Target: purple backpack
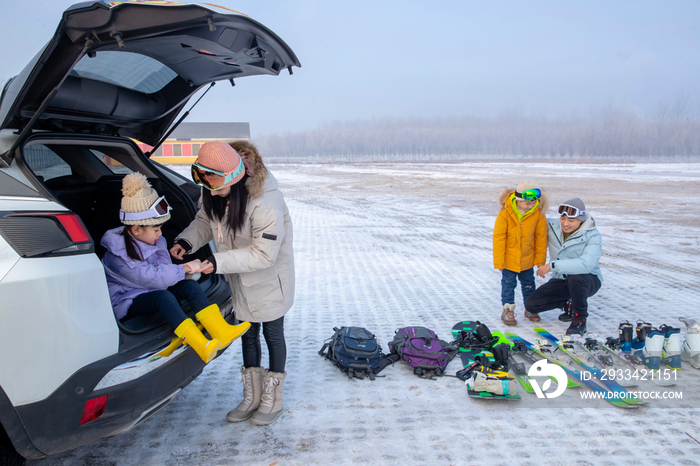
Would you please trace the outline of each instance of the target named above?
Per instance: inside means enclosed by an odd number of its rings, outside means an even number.
[[[407,327],[396,330],[393,341],[388,344],[391,352],[397,359],[401,358],[414,368],[414,373],[421,377],[430,378],[434,375],[443,375],[447,365],[457,353],[457,348],[450,346],[445,342],[439,339],[433,331],[424,327]]]

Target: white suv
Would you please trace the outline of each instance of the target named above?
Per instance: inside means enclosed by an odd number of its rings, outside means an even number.
[[[145,174],[155,189],[173,205],[172,218],[162,229],[169,243],[194,217],[200,191],[193,183],[148,159],[133,140],[158,147],[193,94],[217,81],[262,74],[275,75],[300,63],[290,48],[270,30],[246,16],[210,6],[180,4],[165,6],[149,2],[93,2],[76,4],[64,13],[54,37],[20,74],[5,85],[0,102],[0,384],[0,464],[14,464],[71,449],[97,439],[131,429],[169,402],[202,371],[205,363],[188,347],[182,347],[166,359],[155,356],[173,337],[172,329],[160,318],[136,318],[123,323],[114,318],[101,261],[100,239],[105,231],[119,225],[121,178],[133,170]],[[229,322],[234,322],[227,283],[215,275],[202,277],[199,282],[212,302],[218,303]],[[184,260],[205,259],[212,251],[206,247]]]

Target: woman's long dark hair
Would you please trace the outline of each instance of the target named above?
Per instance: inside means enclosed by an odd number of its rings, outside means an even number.
[[[228,207],[228,216],[227,223],[229,228],[233,233],[235,239],[236,233],[241,231],[245,220],[245,215],[248,197],[248,191],[246,185],[248,174],[245,174],[239,182],[231,186],[231,190],[228,197],[212,196],[209,190],[203,189],[202,201],[204,210],[208,217],[220,221],[225,219],[227,205]]]
[[[123,229],[122,234],[124,237],[125,247],[127,255],[132,259],[140,261],[143,261],[143,259],[140,247],[133,236],[130,233],[130,228],[134,226],[130,225],[125,225]]]

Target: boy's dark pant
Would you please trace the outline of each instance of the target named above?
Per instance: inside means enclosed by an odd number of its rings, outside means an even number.
[[[582,274],[580,275],[569,275],[564,279],[560,279],[552,278],[546,283],[535,290],[525,302],[525,308],[532,313],[538,313],[557,308],[563,308],[569,299],[571,299],[573,312],[577,312],[582,316],[587,316],[587,299],[595,294],[601,288],[601,283],[597,276],[590,274]]]
[[[523,300],[525,302],[529,296],[533,293],[536,287],[534,272],[534,267],[517,273],[506,269],[502,269],[501,294],[502,304],[515,304],[515,289],[517,285],[517,280],[520,280],[522,290]]]

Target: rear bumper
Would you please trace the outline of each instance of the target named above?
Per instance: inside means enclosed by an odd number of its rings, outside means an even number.
[[[18,416],[3,416],[3,425],[9,418],[15,418],[20,425],[4,425],[19,453],[30,459],[37,459],[49,455],[73,449],[101,438],[128,431],[147,419],[169,403],[177,394],[201,373],[205,364],[190,347],[186,350],[172,355],[172,360],[133,380],[98,390],[93,390],[103,377],[112,369],[126,362],[122,353],[104,359],[84,368],[72,376],[49,397],[41,401],[13,408]],[[105,412],[96,419],[81,425],[81,418],[85,404],[89,399],[108,395]],[[225,320],[232,322],[234,314],[230,314]],[[224,349],[217,357],[223,355]]]

